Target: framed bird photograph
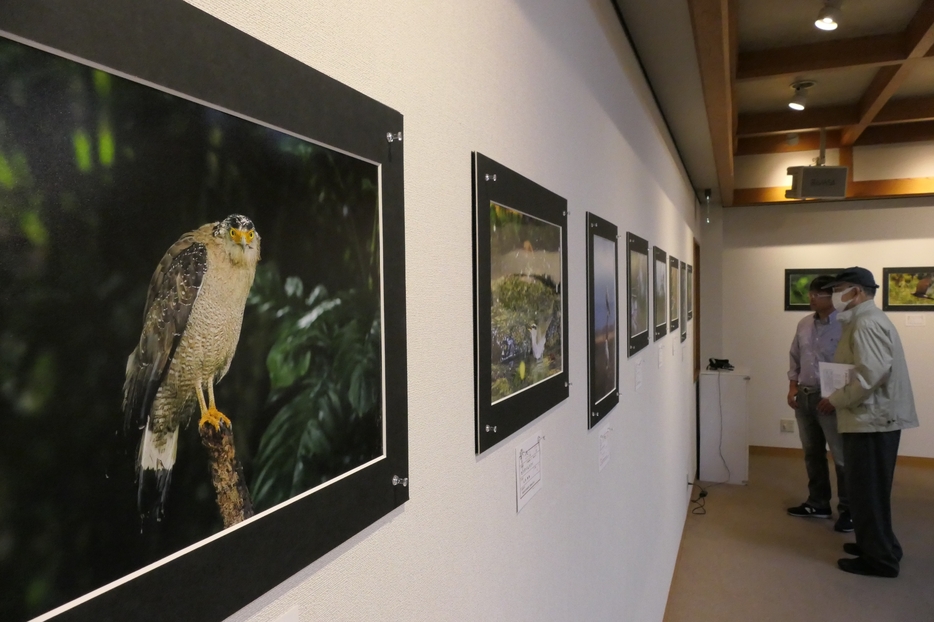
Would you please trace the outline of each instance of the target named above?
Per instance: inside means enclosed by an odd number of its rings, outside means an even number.
[[[408,500],[402,115],[178,0],[10,1],[5,7],[0,34],[0,72],[5,94],[0,100],[0,273],[0,422],[0,620],[222,620]]]
[[[673,334],[678,330],[680,317],[680,286],[679,271],[680,261],[673,256],[669,256],[669,294],[668,298],[669,308],[669,318],[670,330]]]
[[[649,256],[649,245],[646,240],[634,234],[627,232],[627,302],[628,320],[627,325],[628,347],[628,358],[647,346],[649,342],[650,267]]]
[[[810,311],[809,290],[810,282],[816,277],[822,275],[834,275],[844,270],[835,268],[806,268],[802,269],[785,269],[784,290],[784,311]]]
[[[883,268],[882,291],[883,310],[890,311],[934,311],[934,267],[909,267],[907,268]]]
[[[694,302],[694,282],[693,265],[688,264],[686,268],[687,275],[686,282],[686,297],[687,313],[686,317],[688,321],[693,320]]]
[[[618,231],[615,225],[589,211],[586,215],[587,239],[588,334],[589,390],[588,429],[592,428],[619,403],[618,376],[618,367],[619,352],[617,335],[618,319]]]
[[[472,156],[474,205],[473,224],[474,242],[475,370],[476,386],[475,451],[479,454],[494,446],[568,397],[567,282],[567,203],[565,199],[476,151]]]
[[[668,319],[667,315],[669,302],[668,297],[668,266],[667,253],[656,246],[653,250],[654,267],[653,271],[654,289],[654,339],[659,340],[668,333]]]
[[[679,280],[680,286],[680,308],[681,322],[680,327],[681,343],[687,339],[687,325],[688,321],[687,304],[688,293],[687,290],[687,282],[688,278],[687,271],[687,264],[681,260],[680,265],[680,276]]]

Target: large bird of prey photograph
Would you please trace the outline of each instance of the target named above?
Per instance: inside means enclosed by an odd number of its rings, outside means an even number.
[[[234,214],[219,222],[206,224],[181,236],[168,250],[159,263],[150,282],[139,343],[128,358],[124,388],[123,408],[127,427],[135,426],[142,430],[137,467],[139,482],[138,506],[141,512],[154,511],[158,517],[163,510],[176,457],[179,429],[186,427],[195,412],[200,412],[199,425],[230,426],[230,420],[216,408],[214,387],[226,374],[234,357],[240,334],[244,311],[260,257],[260,237],[249,217]],[[146,499],[147,490],[155,486],[155,499]]]
[[[242,521],[251,530],[279,519],[285,502],[314,496],[352,471],[362,471],[387,455],[384,367],[384,311],[397,303],[383,300],[384,249],[401,249],[398,238],[383,242],[380,164],[285,130],[0,36],[0,75],[14,96],[0,99],[0,373],[0,621],[23,622],[215,536]],[[223,497],[241,500],[239,519]]]

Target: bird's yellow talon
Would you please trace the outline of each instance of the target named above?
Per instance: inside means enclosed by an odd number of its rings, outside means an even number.
[[[210,408],[203,413],[198,426],[203,426],[210,423],[216,430],[220,430],[221,423],[225,424],[229,428],[233,428],[229,418],[215,408]]]

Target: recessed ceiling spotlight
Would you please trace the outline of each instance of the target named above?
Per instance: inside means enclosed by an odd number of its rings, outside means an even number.
[[[840,3],[829,0],[825,0],[824,5],[819,12],[815,24],[817,28],[828,31],[835,30],[838,26],[841,14]]]
[[[794,95],[788,105],[794,110],[800,111],[806,108],[807,90],[815,85],[817,82],[810,80],[801,80],[795,82],[790,85],[793,90],[794,88]]]

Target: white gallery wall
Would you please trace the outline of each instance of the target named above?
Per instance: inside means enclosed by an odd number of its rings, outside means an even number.
[[[780,432],[780,419],[795,417],[786,403],[788,352],[797,323],[806,313],[784,311],[783,285],[785,268],[849,267],[857,264],[871,270],[881,286],[883,267],[934,266],[934,207],[929,197],[922,198],[838,203],[828,202],[773,206],[727,208],[722,210],[722,252],[722,356],[751,370],[748,396],[750,444],[781,447],[800,447],[798,435]],[[925,314],[926,326],[906,326],[906,312],[889,312],[904,344],[921,426],[901,435],[900,455],[934,457],[934,385],[930,377],[934,364],[934,314]],[[881,287],[875,301],[882,307]]]
[[[609,0],[477,0],[473,2],[241,0],[196,0],[193,5],[404,114],[409,436],[411,500],[230,619],[272,621],[286,614],[297,620],[661,620],[680,540],[695,461],[694,392],[691,363],[692,323],[685,344],[671,334],[640,352],[644,380],[640,391],[635,391],[635,361],[622,358],[620,405],[595,430],[587,431],[585,211],[596,213],[619,226],[621,278],[625,273],[625,232],[629,230],[689,262],[696,228],[694,197]],[[474,454],[471,198],[470,153],[477,150],[566,198],[569,204],[570,398],[481,457]],[[515,495],[515,447],[532,433],[544,434],[544,489],[517,515]],[[599,431],[609,426],[610,464],[598,470]]]

